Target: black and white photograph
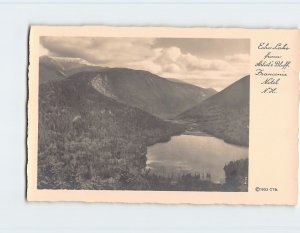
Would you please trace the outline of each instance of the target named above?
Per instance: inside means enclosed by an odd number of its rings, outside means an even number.
[[[39,57],[38,128],[37,189],[92,190],[133,190],[156,191],[248,192],[249,103],[250,87],[250,39],[206,38],[153,38],[42,36],[40,40]]]
[[[194,1],[174,0],[88,0],[0,0],[1,36],[1,129],[0,178],[0,233],[203,233],[300,233],[299,113],[300,55],[300,1],[240,0]]]

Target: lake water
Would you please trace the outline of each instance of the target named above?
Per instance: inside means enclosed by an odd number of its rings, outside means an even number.
[[[151,169],[151,173],[167,176],[174,175],[180,175],[188,173],[194,174],[196,173],[202,175],[210,172],[212,181],[219,183],[223,183],[225,179],[225,174],[223,168],[228,162],[248,157],[248,148],[226,143],[222,140],[208,135],[197,136],[191,135],[181,135],[179,136],[173,136],[169,142],[163,143],[158,143],[152,146],[148,147],[147,154],[147,167]]]

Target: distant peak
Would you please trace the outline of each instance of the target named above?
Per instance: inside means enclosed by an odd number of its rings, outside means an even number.
[[[74,62],[86,65],[92,66],[96,66],[96,65],[85,60],[81,58],[67,57],[61,57],[55,56],[43,55],[45,56],[41,56],[40,59],[47,59],[56,61],[61,62]]]

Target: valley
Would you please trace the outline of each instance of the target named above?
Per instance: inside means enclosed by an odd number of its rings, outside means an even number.
[[[204,170],[187,170],[174,176],[166,175],[152,171],[147,164],[150,148],[162,144],[165,148],[166,142],[173,149],[174,137],[188,138],[185,151],[186,157],[192,148],[199,148],[190,156],[192,162],[199,153],[198,159],[210,155],[212,159],[221,155],[214,152],[215,147],[231,148],[233,154],[237,153],[236,157],[227,157],[233,159],[231,167],[227,171],[248,163],[247,156],[249,117],[249,76],[245,77],[218,93],[212,89],[201,88],[187,83],[166,79],[146,71],[123,68],[96,67],[81,60],[43,59],[40,65],[39,104],[38,182],[38,189],[94,189],[117,190],[186,190],[205,191],[209,190],[222,191],[234,189],[238,191],[245,190],[238,182],[229,188],[228,184],[233,180],[237,180],[237,176],[227,180],[225,161],[218,159],[218,174],[226,172],[219,183],[211,177],[212,175]],[[208,142],[215,146],[208,151],[201,149]],[[240,149],[230,144],[242,145],[245,149]],[[189,141],[195,141],[194,147],[189,147]],[[198,164],[206,165],[203,161],[199,160]]]

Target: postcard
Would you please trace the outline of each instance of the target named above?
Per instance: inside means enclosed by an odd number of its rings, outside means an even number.
[[[297,204],[299,72],[300,57],[300,34],[298,29],[255,29],[209,28],[142,27],[75,26],[32,26],[30,30],[29,59],[28,138],[27,201],[69,201],[179,204],[278,204],[293,205]]]

